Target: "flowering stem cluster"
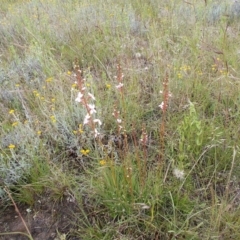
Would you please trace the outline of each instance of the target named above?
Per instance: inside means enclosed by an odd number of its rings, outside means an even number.
[[[125,109],[124,88],[123,80],[124,76],[120,64],[118,64],[117,69],[117,75],[116,77],[117,81],[117,85],[115,86],[117,90],[120,94],[120,100],[115,104],[112,115],[116,121],[118,128],[118,137],[122,136],[123,138],[123,143],[122,145],[123,149],[122,153],[123,165],[123,169],[126,182],[127,181],[129,193],[132,195],[133,194],[132,179],[132,167],[128,160],[127,161],[128,158],[127,153],[129,152],[128,147],[128,141],[126,132],[123,119],[127,118],[124,118],[125,114]],[[121,107],[121,112],[117,109]]]
[[[115,104],[114,109],[112,114],[115,119],[117,123],[118,129],[118,135],[120,135],[123,128],[122,124],[122,120],[120,116],[120,112],[121,111],[117,110],[117,108]]]
[[[75,100],[76,102],[81,103],[84,108],[86,109],[87,113],[84,119],[83,124],[83,125],[87,125],[91,128],[95,138],[97,138],[99,135],[100,134],[97,128],[97,125],[101,127],[102,123],[99,119],[97,119],[93,116],[97,113],[95,105],[93,102],[96,100],[93,94],[87,91],[86,92],[86,88],[84,84],[85,79],[83,77],[82,79],[82,74],[79,66],[76,60],[74,66],[76,81],[77,79],[76,83],[78,87],[79,91],[76,99]]]
[[[172,96],[173,95],[169,92],[168,87],[168,74],[167,74],[163,83],[163,91],[160,91],[161,94],[163,94],[163,100],[161,104],[159,106],[161,109],[163,113],[163,116],[165,116],[168,106],[170,96],[171,98]]]
[[[123,93],[123,89],[124,83],[123,85],[123,80],[124,74],[123,76],[122,70],[120,64],[118,64],[117,69],[117,77],[118,85],[117,83],[116,87],[119,91],[121,95],[123,101],[124,94]]]
[[[117,89],[121,96],[121,100],[123,105],[124,105],[124,95],[123,88],[124,87],[123,80],[124,74],[123,76],[122,70],[120,64],[118,64],[117,69],[117,76],[116,76],[118,84],[116,85],[116,89]],[[115,103],[113,112],[112,114],[114,117],[117,123],[118,127],[118,135],[120,135],[123,129],[123,122],[121,117],[120,116],[120,111],[116,109],[118,108],[117,107]],[[123,107],[122,109],[124,113],[124,106]],[[117,105],[120,105],[120,101],[119,104]]]

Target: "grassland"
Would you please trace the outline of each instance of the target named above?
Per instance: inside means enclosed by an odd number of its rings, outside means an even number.
[[[228,6],[210,1],[150,0],[85,0],[79,1],[47,0],[2,0],[0,10],[0,207],[1,220],[0,239],[7,239],[10,235],[22,239],[119,239],[124,240],[145,239],[240,239],[239,227],[240,223],[240,164],[239,160],[240,128],[240,52],[238,8],[231,1]],[[22,225],[22,229],[10,225],[16,215]],[[41,235],[48,231],[53,235]],[[16,209],[9,215],[13,205]],[[52,226],[48,228],[42,222]]]

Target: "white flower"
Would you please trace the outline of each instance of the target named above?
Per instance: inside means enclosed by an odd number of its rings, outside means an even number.
[[[89,93],[87,94],[93,99],[91,100],[96,100],[93,94]]]
[[[96,128],[94,130],[94,136],[95,138],[100,135],[100,134]]]
[[[164,102],[163,102],[159,105],[159,106],[162,110],[164,106]]]
[[[30,213],[32,211],[30,210],[32,209],[28,208],[26,209],[27,213]]]
[[[142,57],[141,56],[141,53],[137,52],[136,54],[135,52],[135,57],[138,58]]]
[[[181,180],[184,178],[184,173],[185,175],[184,171],[176,168],[173,170],[173,175],[174,173],[175,177]]]
[[[76,97],[75,101],[80,103],[81,101],[82,103],[83,94],[80,92],[79,91],[77,98]]]
[[[88,105],[90,112],[91,116],[92,114],[97,112],[95,109],[95,105],[93,104],[88,104]]]
[[[117,121],[118,123],[122,123],[122,120],[121,119],[117,119]]]
[[[89,123],[89,119],[91,118],[89,114],[87,114],[84,119],[83,125],[85,125]]]
[[[100,127],[102,124],[102,122],[98,119],[94,119],[93,121],[94,123],[98,123]]]
[[[144,204],[144,206],[143,204],[141,208],[144,209],[149,209],[151,207],[149,206]]]
[[[117,89],[121,89],[124,85],[123,83],[120,83],[117,85],[116,86]]]

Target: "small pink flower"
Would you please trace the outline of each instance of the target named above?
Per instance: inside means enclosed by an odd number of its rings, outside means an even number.
[[[95,138],[100,135],[100,134],[96,128],[94,130],[94,134]]]
[[[164,106],[164,102],[163,102],[159,105],[159,106],[162,110]]]
[[[93,94],[89,93],[87,94],[93,99],[91,100],[96,100]]]
[[[98,119],[94,119],[93,121],[94,123],[98,123],[100,127],[102,124],[102,122]]]
[[[117,121],[118,123],[122,123],[122,120],[121,119],[117,119]]]
[[[121,89],[124,85],[123,83],[120,83],[117,85],[116,86],[117,89]]]
[[[144,137],[143,135],[140,139],[140,142],[143,143],[147,143],[148,141],[148,136],[146,134]]]
[[[92,115],[92,114],[97,112],[95,108],[95,105],[93,104],[88,104],[88,106],[90,110],[90,114]]]
[[[80,92],[79,91],[77,98],[76,97],[75,101],[80,103],[81,101],[82,103],[83,94]]]
[[[83,125],[85,125],[89,123],[89,119],[91,118],[89,114],[87,114],[84,119]]]

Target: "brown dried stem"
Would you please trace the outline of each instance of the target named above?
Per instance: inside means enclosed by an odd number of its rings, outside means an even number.
[[[8,195],[8,196],[12,202],[15,208],[16,213],[18,214],[21,220],[22,221],[25,228],[28,234],[29,239],[33,240],[33,238],[28,228],[26,223],[21,214],[14,200],[11,195],[11,194],[6,186],[5,187],[4,189],[5,191]]]

